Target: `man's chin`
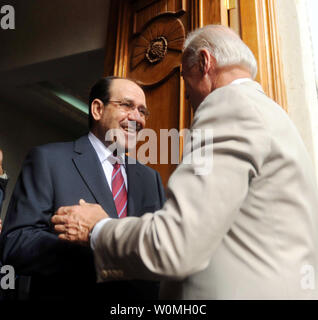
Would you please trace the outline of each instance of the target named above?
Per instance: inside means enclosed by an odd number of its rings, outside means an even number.
[[[136,147],[136,139],[128,139],[123,142],[119,142],[117,143],[118,147],[118,151],[122,153],[125,153],[133,151]]]
[[[126,135],[125,139],[121,139],[117,137],[114,142],[114,140],[110,143],[106,144],[106,145],[110,151],[114,154],[123,154],[129,152],[130,152],[136,148],[136,137],[130,137]]]

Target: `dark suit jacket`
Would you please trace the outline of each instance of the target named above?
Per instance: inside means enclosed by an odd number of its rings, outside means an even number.
[[[6,186],[8,182],[8,179],[4,179],[0,178],[0,211],[1,213],[2,204],[5,197],[5,192]]]
[[[101,298],[143,298],[149,294],[147,285],[144,291],[140,290],[140,283],[132,282],[117,282],[104,284],[102,288],[96,284],[96,278],[92,253],[90,248],[67,243],[59,240],[54,232],[50,220],[52,215],[59,207],[76,204],[81,198],[90,203],[99,203],[112,218],[117,218],[115,204],[101,165],[97,155],[87,136],[84,136],[74,142],[50,144],[34,148],[25,160],[23,168],[14,190],[3,227],[1,245],[3,250],[2,259],[5,264],[13,265],[18,275],[32,275],[31,288],[31,297],[47,299],[76,297],[95,298],[95,293]],[[128,184],[128,216],[134,215],[139,216],[146,212],[152,212],[161,208],[165,199],[163,188],[159,174],[155,171],[137,162],[137,164],[126,164]]]
[[[2,204],[5,197],[5,191],[8,180],[9,179],[4,179],[0,178],[0,212],[1,214]],[[2,291],[0,286],[0,300],[2,300]],[[0,259],[0,268],[2,267],[1,258]],[[0,280],[1,278],[1,273],[0,275]]]

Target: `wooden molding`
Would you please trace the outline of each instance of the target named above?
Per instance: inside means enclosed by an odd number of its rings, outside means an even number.
[[[190,6],[189,11],[191,12],[190,19],[190,31],[192,31],[196,29],[197,28],[203,27],[203,23],[202,0],[191,0],[190,2]]]
[[[128,61],[128,46],[129,26],[130,24],[126,22],[131,20],[128,18],[131,16],[131,12],[130,7],[128,2],[121,0],[119,6],[118,20],[117,31],[117,37],[115,57],[114,72],[114,76],[126,77],[127,65]]]
[[[215,1],[207,0],[189,0],[190,6],[189,10],[190,14],[190,31],[191,31],[209,24],[219,24],[228,25],[228,17],[226,4],[226,0],[213,0]]]
[[[271,47],[271,58],[273,70],[272,76],[273,90],[273,96],[275,101],[279,104],[288,112],[287,103],[287,98],[286,91],[284,83],[284,78],[282,62],[281,58],[280,45],[279,40],[277,23],[276,6],[276,2],[273,0],[268,0],[266,1],[268,16],[269,24],[269,32]]]
[[[286,95],[280,54],[276,16],[275,0],[241,0],[240,3],[241,29],[241,36],[244,42],[249,46],[258,62],[258,72],[256,80],[260,82],[267,95],[268,95],[278,103],[287,111]]]

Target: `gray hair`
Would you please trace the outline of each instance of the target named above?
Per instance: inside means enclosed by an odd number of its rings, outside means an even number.
[[[239,65],[249,70],[253,79],[254,79],[257,73],[257,62],[252,52],[248,47],[232,29],[221,25],[209,25],[198,29],[188,34],[184,44],[184,51],[187,51],[187,62],[192,65],[198,62],[199,54],[202,49],[207,49],[216,60],[217,66],[219,68],[227,66]]]

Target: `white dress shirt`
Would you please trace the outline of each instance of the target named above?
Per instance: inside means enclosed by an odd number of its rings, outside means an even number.
[[[230,83],[231,84],[240,84],[248,81],[252,81],[252,79],[250,78],[239,78],[235,80]]]
[[[93,133],[89,132],[88,137],[96,152],[103,168],[105,176],[109,186],[109,187],[112,192],[112,182],[111,184],[112,173],[114,168],[112,163],[113,161],[114,164],[115,158],[112,154],[112,153]],[[127,192],[128,192],[128,189],[127,176],[125,168],[125,155],[123,154],[121,155],[117,155],[117,156],[122,164],[121,167],[121,172],[123,176]]]
[[[3,179],[7,180],[8,179],[8,175],[4,172],[1,176],[0,174],[0,178]]]
[[[111,152],[93,133],[89,132],[88,137],[91,143],[97,154],[103,168],[105,176],[109,186],[109,187],[112,192],[112,186],[111,179],[112,177],[114,157]],[[107,221],[108,221],[112,218],[105,218],[98,222],[93,229],[91,236],[91,248],[93,249],[95,248],[95,244],[99,231]],[[127,192],[128,192],[127,174],[125,168],[125,155],[116,155],[122,163],[121,168],[121,172],[123,176]]]

